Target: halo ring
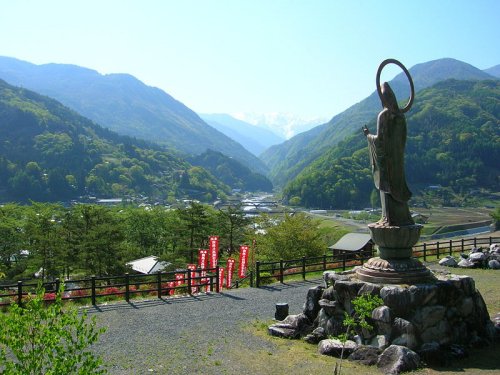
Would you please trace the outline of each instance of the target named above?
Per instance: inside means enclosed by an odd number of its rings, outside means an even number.
[[[383,102],[381,89],[380,84],[380,76],[383,69],[386,65],[390,64],[394,64],[400,67],[403,71],[407,77],[410,85],[410,97],[407,104],[401,109],[402,114],[409,111],[413,103],[415,94],[413,81],[410,75],[408,70],[406,68],[402,63],[395,59],[387,59],[382,62],[378,68],[376,78],[376,82],[377,92],[381,100]]]

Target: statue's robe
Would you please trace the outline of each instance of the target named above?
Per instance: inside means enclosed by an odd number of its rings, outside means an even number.
[[[382,207],[382,218],[380,222],[387,225],[410,225],[414,223],[411,217],[407,203],[411,197],[411,193],[406,183],[404,167],[404,153],[406,138],[406,121],[404,115],[400,112],[394,112],[385,107],[378,115],[377,128],[377,135],[368,134],[367,137],[369,147],[372,170],[375,186],[380,192]]]

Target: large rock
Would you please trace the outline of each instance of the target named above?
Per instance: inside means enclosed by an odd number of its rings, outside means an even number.
[[[443,266],[452,267],[456,267],[458,264],[454,257],[452,256],[446,256],[446,257],[439,260],[439,265]]]
[[[332,356],[336,357],[340,357],[343,349],[343,356],[344,358],[350,355],[354,350],[357,346],[355,342],[350,340],[345,341],[344,343],[337,339],[326,339],[320,341],[318,345],[318,351],[320,354]]]
[[[325,284],[325,288],[327,288],[334,285],[336,281],[341,280],[345,281],[349,280],[349,276],[340,274],[334,271],[327,271],[323,272],[323,279]]]
[[[491,259],[493,260],[489,260],[488,264],[488,268],[496,270],[500,269],[500,261],[499,261],[496,259]]]
[[[306,300],[304,307],[303,312],[309,319],[312,323],[316,318],[318,313],[321,308],[319,304],[319,300],[321,299],[323,292],[324,288],[321,286],[317,286],[309,289],[307,293]]]
[[[437,300],[437,284],[416,284],[418,285],[413,285],[408,288],[410,294],[411,300],[411,306],[413,309],[421,307],[421,306],[435,304]]]
[[[305,314],[300,314],[296,315],[290,315],[286,317],[283,321],[276,323],[268,327],[268,332],[270,335],[280,337],[292,339],[299,339],[300,337],[312,332],[313,326],[311,322]]]
[[[359,345],[354,350],[349,356],[348,359],[365,365],[371,366],[376,364],[378,360],[378,356],[381,354],[382,350],[373,346]]]
[[[383,287],[380,292],[380,296],[384,302],[384,305],[390,307],[397,316],[406,317],[410,311],[411,307],[411,295],[408,289],[398,286],[391,286],[393,285]]]
[[[461,259],[459,263],[458,262],[458,267],[463,268],[472,268],[476,267],[476,264],[468,259]]]
[[[350,314],[353,310],[351,301],[358,296],[358,292],[365,283],[360,282],[350,281],[342,281],[340,280],[335,283],[334,288],[338,295],[338,301],[342,304],[344,309]]]
[[[385,349],[379,357],[377,364],[377,366],[385,375],[393,375],[408,371],[413,371],[420,367],[421,363],[418,354],[404,346],[392,345]]]
[[[392,329],[393,315],[392,311],[389,307],[384,305],[376,308],[372,312],[372,319],[377,333],[383,335],[391,336]]]
[[[416,312],[413,316],[412,321],[419,331],[423,331],[429,327],[435,325],[444,318],[446,312],[446,308],[441,305],[435,305],[431,306],[426,306],[416,311]]]

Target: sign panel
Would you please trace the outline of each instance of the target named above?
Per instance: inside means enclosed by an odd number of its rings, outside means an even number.
[[[249,247],[247,246],[240,246],[239,268],[239,278],[244,278],[246,274],[248,263],[248,257]]]
[[[209,239],[209,250],[210,268],[214,268],[217,267],[218,262],[219,246],[219,237],[217,236],[210,236]]]
[[[227,269],[226,282],[226,286],[227,288],[231,288],[232,284],[232,278],[234,270],[235,261],[236,260],[232,258],[228,258],[227,261]]]

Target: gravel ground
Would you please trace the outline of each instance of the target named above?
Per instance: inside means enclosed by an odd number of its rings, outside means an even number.
[[[90,316],[95,316],[99,326],[107,327],[107,331],[101,337],[95,349],[103,358],[110,374],[147,374],[151,373],[168,374],[261,374],[262,370],[252,370],[235,360],[243,351],[251,356],[254,350],[266,350],[271,354],[273,350],[272,343],[247,332],[249,326],[272,320],[274,316],[276,303],[285,302],[289,304],[289,314],[301,313],[308,289],[323,284],[322,280],[316,280],[273,285],[260,288],[245,288],[210,294],[163,299],[155,299],[130,303],[121,302],[93,307],[88,310]]]

